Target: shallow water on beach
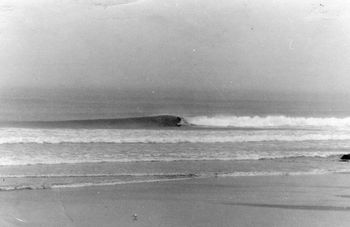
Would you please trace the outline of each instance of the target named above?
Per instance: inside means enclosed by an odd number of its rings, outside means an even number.
[[[350,148],[350,142],[347,140],[337,141],[270,141],[226,143],[128,143],[123,144],[107,143],[91,143],[85,144],[81,143],[49,144],[0,144],[0,149],[2,153],[0,171],[0,190],[38,189],[68,187],[79,187],[97,185],[110,185],[126,183],[172,180],[177,180],[200,177],[233,177],[244,176],[277,175],[323,174],[339,172],[350,172],[350,163],[339,161],[340,154],[344,153]]]

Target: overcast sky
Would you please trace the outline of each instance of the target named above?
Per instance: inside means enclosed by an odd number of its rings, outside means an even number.
[[[345,0],[197,0],[13,0],[0,0],[0,87],[73,87],[153,89],[186,88],[236,91],[245,90],[280,91],[343,92],[350,93],[350,1]]]

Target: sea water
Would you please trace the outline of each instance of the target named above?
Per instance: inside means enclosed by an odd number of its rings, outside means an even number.
[[[169,99],[164,98],[155,100],[145,99],[126,99],[93,97],[70,99],[52,97],[26,98],[11,95],[1,97],[1,122],[50,121],[115,118],[149,116],[168,114],[181,116],[187,124],[180,127],[122,128],[32,127],[12,127],[8,123],[0,128],[0,190],[57,188],[58,187],[78,187],[96,185],[109,185],[152,181],[179,180],[200,177],[227,177],[269,175],[323,174],[350,171],[349,163],[338,161],[341,154],[350,153],[350,112],[346,101],[339,102],[320,100],[315,101],[295,100],[267,100],[259,99],[249,100],[235,99],[190,101]]]

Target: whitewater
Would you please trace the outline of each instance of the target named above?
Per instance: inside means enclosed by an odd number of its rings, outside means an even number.
[[[193,125],[201,126],[214,127],[239,127],[262,128],[277,128],[284,127],[307,128],[323,128],[346,129],[350,129],[350,117],[339,118],[333,117],[326,117],[322,118],[318,117],[293,117],[280,115],[276,116],[230,116],[220,115],[218,116],[197,116],[186,118],[186,121]]]
[[[144,117],[115,119],[79,120],[40,122],[20,122],[0,124],[0,174],[7,181],[0,184],[0,190],[47,189],[52,188],[79,187],[144,182],[155,182],[167,180],[181,180],[196,177],[230,177],[272,175],[322,174],[350,172],[349,164],[338,161],[341,154],[348,153],[350,149],[350,117],[305,117],[281,115],[254,116],[244,115],[177,116],[173,115],[154,115]]]
[[[0,130],[0,144],[35,143],[42,144],[49,143],[53,144],[68,143],[114,143],[118,144],[125,143],[225,143],[248,142],[271,141],[303,141],[342,140],[350,140],[350,135],[349,131],[339,130],[341,131],[331,130],[277,130],[144,130],[142,129],[138,130],[132,129],[128,130],[114,129],[93,129],[89,130],[81,129],[29,129],[5,128]]]

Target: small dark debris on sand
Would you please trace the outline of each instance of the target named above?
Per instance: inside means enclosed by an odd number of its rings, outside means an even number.
[[[343,161],[350,161],[350,154],[345,154],[341,156],[340,160]]]

